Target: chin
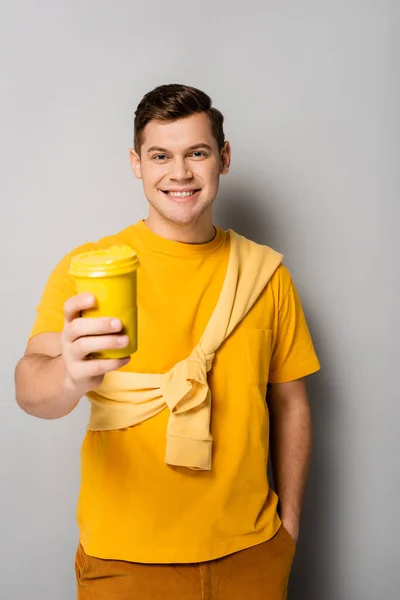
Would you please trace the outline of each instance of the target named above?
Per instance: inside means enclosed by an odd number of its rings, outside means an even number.
[[[182,205],[173,210],[165,210],[161,207],[151,203],[152,208],[158,218],[175,225],[180,225],[180,226],[192,224],[199,220],[206,212],[211,210],[211,203],[205,206],[199,207],[190,207]]]
[[[198,215],[194,214],[181,215],[171,214],[159,213],[162,218],[166,221],[172,224],[177,225],[183,226],[184,225],[188,225],[197,221],[198,219]]]

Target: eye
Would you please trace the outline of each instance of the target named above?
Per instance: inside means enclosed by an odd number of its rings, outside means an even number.
[[[153,159],[158,160],[162,160],[166,158],[166,155],[164,154],[158,154],[153,156]]]
[[[194,154],[192,155],[199,155],[206,156],[206,153],[203,151],[196,151],[192,153]]]

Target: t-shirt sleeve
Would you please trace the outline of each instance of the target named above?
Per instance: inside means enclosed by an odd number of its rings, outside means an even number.
[[[274,342],[270,366],[269,383],[282,383],[294,380],[312,374],[320,369],[320,364],[315,351],[300,299],[293,281],[287,268],[282,264],[275,279],[274,294],[277,309],[274,327]]]
[[[76,290],[74,280],[68,273],[71,254],[68,254],[59,262],[53,270],[48,279],[41,297],[40,302],[36,308],[37,316],[29,336],[29,339],[38,334],[48,332],[62,332],[64,324],[64,304],[66,300],[76,294]]]

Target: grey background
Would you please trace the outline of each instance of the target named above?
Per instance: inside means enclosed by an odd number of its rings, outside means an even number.
[[[56,261],[76,245],[118,230],[147,215],[147,202],[128,164],[133,112],[143,94],[158,84],[176,82],[194,85],[207,91],[226,118],[226,133],[233,150],[232,171],[222,182],[214,221],[283,251],[301,296],[323,370],[309,381],[315,430],[314,451],[297,555],[291,580],[290,600],[372,600],[399,596],[398,501],[400,490],[397,432],[400,414],[397,378],[399,355],[399,156],[399,3],[395,1],[248,1],[234,8],[232,1],[145,3],[128,2],[3,0],[0,9],[0,87],[1,308],[0,497],[0,596],[9,600],[30,598],[71,600],[75,593],[73,563],[77,540],[75,513],[79,476],[79,453],[89,409],[85,401],[66,419],[47,422],[24,415],[14,401],[13,369],[22,354],[43,286]]]

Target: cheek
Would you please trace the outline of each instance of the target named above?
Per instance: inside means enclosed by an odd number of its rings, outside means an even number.
[[[156,169],[149,166],[145,166],[147,167],[142,168],[142,176],[143,182],[145,187],[149,188],[156,185],[163,177],[164,174],[161,168]]]
[[[199,169],[197,172],[201,179],[209,185],[214,186],[218,184],[219,172],[219,163],[213,161],[213,164],[209,165],[203,169]]]

